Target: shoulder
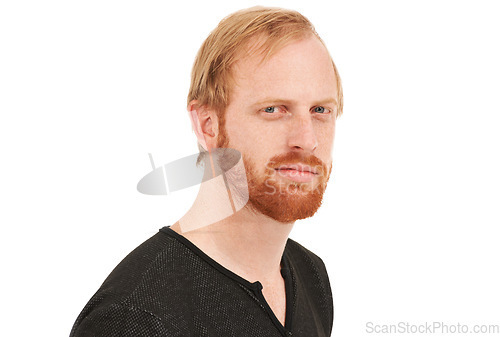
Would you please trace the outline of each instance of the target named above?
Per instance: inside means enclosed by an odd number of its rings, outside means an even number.
[[[101,289],[113,290],[122,293],[126,293],[134,291],[139,285],[147,280],[147,276],[153,272],[159,272],[157,267],[163,260],[172,258],[178,254],[179,250],[182,250],[182,246],[171,237],[160,231],[142,243],[125,257],[113,270],[102,284]]]
[[[291,239],[288,239],[286,246],[285,252],[292,263],[301,270],[313,271],[319,274],[324,277],[328,280],[328,276],[325,265],[322,259],[317,255],[297,242]]]
[[[182,282],[184,272],[182,266],[175,262],[180,255],[186,254],[186,249],[177,241],[160,230],[160,231],[141,244],[124,258],[114,269],[85,306],[75,322],[71,336],[77,337],[90,336],[129,336],[124,332],[131,331],[135,332],[135,336],[165,336],[169,330],[165,328],[161,313],[164,308],[158,308],[158,294],[162,293],[168,296],[171,292],[175,292]],[[170,301],[173,306],[179,303]],[[176,335],[169,332],[169,335]]]
[[[73,327],[70,337],[149,337],[169,336],[167,330],[160,319],[151,313],[141,309],[125,303],[109,303],[89,308],[91,301],[84,310]]]
[[[332,292],[329,277],[324,262],[320,257],[292,239],[288,239],[285,252],[294,280],[301,297],[306,298],[308,303],[313,304],[317,313],[321,317],[327,330],[331,332],[333,324],[333,317],[334,313]]]

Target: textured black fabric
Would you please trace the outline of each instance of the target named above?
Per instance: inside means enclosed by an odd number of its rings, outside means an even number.
[[[164,228],[130,253],[112,272],[84,308],[74,324],[70,337],[142,337],[173,336],[194,337],[240,337],[245,336],[266,337],[281,336],[330,337],[333,321],[333,304],[329,281],[323,261],[314,254],[289,238],[282,259],[282,274],[285,280],[286,298],[286,318],[284,327],[275,316],[262,295],[262,285],[258,282],[250,283],[217,263],[188,240],[168,227]]]

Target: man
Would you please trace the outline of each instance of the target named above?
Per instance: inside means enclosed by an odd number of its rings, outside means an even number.
[[[312,216],[319,207],[332,167],[332,151],[336,119],[342,111],[342,92],[336,68],[326,48],[309,21],[297,12],[281,9],[256,7],[234,13],[223,20],[204,42],[195,60],[188,100],[188,109],[201,151],[200,159],[207,170],[218,163],[229,178],[230,186],[226,189],[203,183],[197,198],[189,212],[172,226],[165,227],[126,257],[109,276],[81,313],[74,326],[70,336],[330,336],[333,322],[333,306],[329,279],[321,259],[288,237],[295,221]],[[216,157],[217,149],[236,149],[243,159],[245,184],[241,185],[241,171],[231,172],[223,155]],[[231,200],[232,209],[224,206],[222,200]],[[249,199],[236,209],[235,202]]]

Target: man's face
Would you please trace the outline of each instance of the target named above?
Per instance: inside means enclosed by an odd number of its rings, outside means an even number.
[[[260,56],[254,55],[243,58],[234,65],[233,72],[236,84],[231,90],[230,102],[225,113],[225,124],[221,127],[218,142],[218,146],[234,148],[242,153],[246,170],[249,193],[249,207],[280,222],[290,222],[312,216],[321,204],[322,196],[331,172],[331,157],[335,128],[337,85],[331,60],[323,44],[315,37],[311,36],[288,44],[262,64]]]

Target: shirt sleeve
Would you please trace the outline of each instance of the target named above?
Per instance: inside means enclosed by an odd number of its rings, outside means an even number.
[[[323,286],[325,290],[325,295],[327,306],[326,310],[328,319],[329,335],[330,337],[332,330],[333,326],[334,314],[334,310],[332,292],[330,281],[326,268],[325,264],[321,258],[317,257],[320,263],[319,264],[320,273],[322,280]]]
[[[327,330],[327,335],[330,336],[332,331],[333,326],[334,314],[334,307],[333,302],[332,291],[330,281],[325,265],[323,261],[320,257],[307,250],[309,258],[313,261],[315,272],[311,273],[315,276],[311,276],[313,280],[317,280],[318,288],[316,289],[316,293],[319,299],[317,303],[321,303],[321,311],[324,316]]]
[[[112,304],[108,306],[94,309],[76,325],[71,333],[70,337],[161,337],[167,337],[174,336],[166,330],[160,318],[146,311],[133,307],[120,304]]]

